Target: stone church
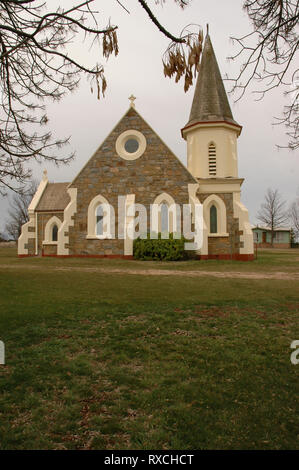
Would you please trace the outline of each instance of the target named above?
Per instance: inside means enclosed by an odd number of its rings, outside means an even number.
[[[133,257],[133,240],[127,235],[126,226],[135,216],[128,209],[133,205],[142,204],[150,214],[152,205],[159,207],[155,230],[173,232],[178,229],[177,218],[172,215],[169,207],[200,204],[203,212],[202,244],[197,253],[199,259],[224,259],[253,260],[253,237],[247,209],[240,201],[241,187],[244,180],[238,177],[237,139],[243,128],[234,120],[209,35],[207,34],[189,119],[181,133],[187,144],[187,169],[136,110],[133,96],[129,109],[71,183],[50,183],[46,172],[28,208],[29,220],[23,227],[18,243],[18,256],[50,256]],[[113,207],[116,224],[110,231],[112,215],[107,213],[109,207]],[[124,213],[123,230],[119,221],[120,199]],[[154,230],[150,216],[147,221],[147,231]]]

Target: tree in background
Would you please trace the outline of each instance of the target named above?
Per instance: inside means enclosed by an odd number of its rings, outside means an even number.
[[[290,233],[290,240],[291,248],[295,246],[296,242],[296,238],[293,228],[291,228]]]
[[[273,190],[269,188],[266,193],[265,197],[265,201],[261,205],[261,207],[257,215],[257,219],[261,221],[266,227],[271,229],[271,245],[273,246],[275,235],[275,230],[281,227],[288,221],[289,217],[288,211],[286,209],[286,202],[282,200],[282,198],[278,190]]]
[[[2,98],[0,109],[0,192],[4,195],[7,187],[22,194],[27,179],[31,177],[28,163],[33,159],[39,161],[50,161],[56,164],[68,164],[74,155],[58,157],[54,150],[67,143],[68,139],[54,140],[50,132],[41,132],[41,127],[47,123],[45,103],[47,99],[58,101],[68,92],[76,89],[83,74],[91,79],[91,90],[96,90],[97,97],[104,96],[107,85],[102,64],[97,63],[92,67],[88,67],[71,56],[67,46],[76,41],[81,44],[83,39],[88,51],[90,47],[98,49],[102,57],[107,59],[113,54],[118,55],[117,26],[109,24],[103,27],[99,26],[99,12],[91,8],[101,4],[94,0],[86,0],[68,9],[60,7],[54,12],[50,1],[8,0],[0,0],[0,87]],[[201,52],[202,36],[201,31],[194,33],[185,30],[180,37],[175,37],[160,24],[144,0],[136,0],[145,10],[150,19],[164,35],[170,39],[171,43],[164,57],[164,67],[166,75],[175,77],[176,81],[185,76],[185,90],[192,84],[192,78],[197,69]],[[173,0],[183,8],[188,4],[189,0]],[[116,0],[120,6],[128,11],[120,1]]]
[[[239,48],[238,52],[229,59],[244,59],[239,74],[233,81],[233,86],[232,90],[236,92],[237,100],[243,96],[252,81],[259,87],[254,91],[260,100],[265,94],[279,86],[290,103],[285,106],[281,118],[275,118],[276,123],[285,125],[288,138],[287,148],[294,150],[299,147],[299,122],[298,118],[299,102],[298,98],[299,90],[298,47],[298,34],[299,4],[298,0],[245,0],[243,6],[252,24],[252,31],[240,38],[232,38],[234,42],[238,44]]]
[[[289,211],[289,218],[294,234],[295,239],[298,240],[299,238],[299,198],[291,204]]]
[[[37,181],[33,180],[23,192],[14,194],[10,203],[10,206],[8,211],[9,217],[6,224],[5,229],[10,238],[14,240],[18,239],[21,233],[21,226],[29,220],[27,209],[37,189],[38,185]]]

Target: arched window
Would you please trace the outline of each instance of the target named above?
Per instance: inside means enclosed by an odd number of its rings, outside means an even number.
[[[53,243],[55,240],[55,243],[58,239],[58,227],[55,223],[52,227],[52,239]]]
[[[203,203],[203,213],[205,222],[209,232],[211,236],[223,236],[221,237],[228,236],[227,229],[227,213],[226,206],[222,198],[216,194],[212,194],[206,198]]]
[[[96,235],[99,236],[103,236],[104,232],[104,225],[103,221],[104,217],[104,212],[103,207],[104,206],[100,205],[96,208]]]
[[[165,202],[161,204],[161,231],[162,233],[169,232],[169,210],[168,206]]]
[[[43,243],[46,244],[57,244],[58,240],[58,233],[62,223],[61,221],[58,217],[54,216],[53,215],[48,221],[45,226],[44,233],[44,238]]]
[[[214,204],[210,208],[210,233],[217,233],[217,209]]]
[[[87,239],[110,238],[114,238],[115,234],[115,214],[113,206],[111,206],[105,197],[101,195],[96,195],[91,201],[88,207],[87,222]]]
[[[214,143],[211,143],[209,146],[208,152],[209,164],[209,176],[216,176],[216,147]]]
[[[162,193],[156,197],[153,204],[151,206],[151,231],[155,232],[170,233],[176,233],[180,231],[181,216],[180,207],[175,201],[172,196],[166,193]]]

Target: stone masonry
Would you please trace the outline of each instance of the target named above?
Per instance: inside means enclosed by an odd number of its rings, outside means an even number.
[[[240,239],[239,224],[239,220],[236,218],[234,218],[233,203],[233,197],[232,193],[216,193],[223,201],[226,207],[227,223],[227,231],[229,235],[228,237],[208,237],[208,251],[210,256],[217,255],[222,255],[231,256],[239,254],[239,250],[241,245]],[[203,194],[198,193],[197,195],[201,203],[205,202],[203,201],[212,193]]]
[[[123,118],[73,181],[69,187],[77,188],[77,212],[74,219],[74,227],[69,228],[69,243],[70,255],[124,255],[124,240],[113,239],[115,240],[86,239],[87,229],[87,211],[90,201],[99,194],[105,197],[115,210],[116,223],[115,228],[117,234],[118,196],[125,196],[129,194],[135,194],[135,203],[143,204],[147,208],[148,218],[148,229],[150,229],[150,206],[158,195],[165,192],[172,196],[176,203],[181,205],[189,203],[188,184],[193,184],[197,182],[183,165],[135,110],[131,107]],[[144,155],[133,161],[124,160],[116,153],[115,146],[116,140],[121,133],[130,129],[137,129],[146,137],[147,145]]]

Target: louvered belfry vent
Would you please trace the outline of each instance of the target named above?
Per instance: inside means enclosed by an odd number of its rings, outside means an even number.
[[[209,176],[216,176],[216,147],[212,142],[209,146]]]

